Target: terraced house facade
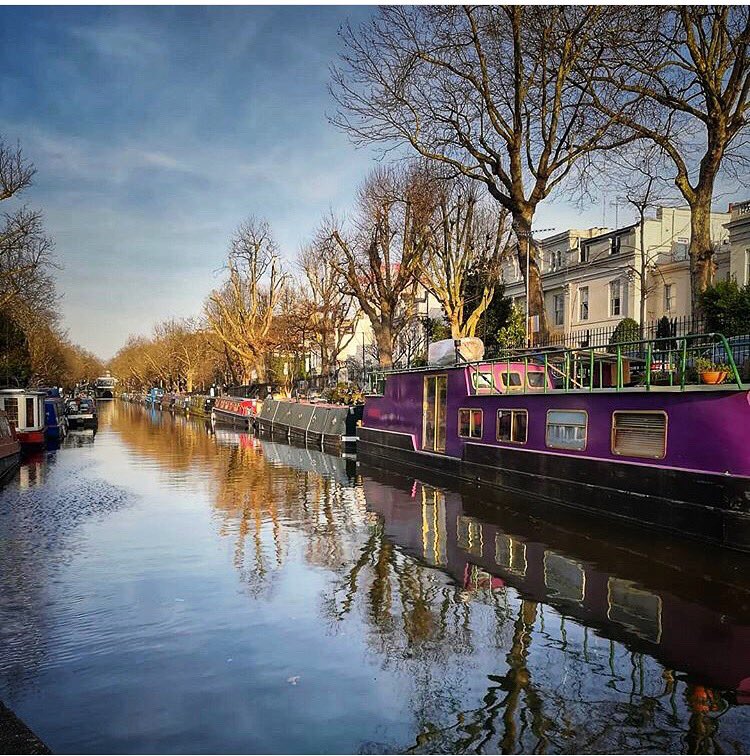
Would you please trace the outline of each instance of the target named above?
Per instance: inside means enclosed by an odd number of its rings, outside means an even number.
[[[546,311],[551,336],[583,333],[593,329],[614,328],[625,316],[646,324],[665,316],[672,318],[689,318],[691,314],[690,284],[688,250],[690,239],[690,212],[688,208],[658,207],[654,218],[632,224],[613,230],[605,228],[573,229],[539,240]],[[712,212],[712,236],[716,249],[717,281],[733,275],[742,286],[750,278],[750,201],[730,206],[730,212]],[[507,294],[521,307],[525,307],[525,284],[516,260],[512,259],[505,264],[503,274]]]

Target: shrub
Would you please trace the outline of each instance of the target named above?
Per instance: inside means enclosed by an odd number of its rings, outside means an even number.
[[[721,333],[728,337],[750,333],[750,286],[739,287],[735,279],[727,281],[719,281],[713,286],[706,289],[700,296],[700,305],[705,317],[707,330]]]
[[[610,347],[607,351],[614,351],[611,346],[618,343],[637,341],[641,339],[640,328],[638,323],[632,318],[624,318],[619,322],[611,336],[609,341]]]

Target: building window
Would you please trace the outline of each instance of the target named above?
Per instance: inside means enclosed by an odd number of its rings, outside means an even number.
[[[621,250],[621,236],[615,236],[610,239],[610,249],[609,254],[618,254]]]
[[[678,238],[673,245],[673,259],[676,261],[683,261],[688,259],[689,245],[689,239],[685,238]]]
[[[546,447],[573,450],[582,450],[586,448],[588,414],[584,411],[574,410],[549,410],[547,414],[546,437]]]
[[[589,316],[589,287],[581,287],[579,290],[579,320],[584,321],[588,320]]]
[[[551,253],[550,266],[550,270],[555,271],[562,269],[562,250],[556,250]]]
[[[647,458],[664,459],[666,451],[667,415],[663,412],[629,412],[615,411],[612,417],[612,439],[611,443],[612,453],[626,456]]]
[[[564,294],[555,294],[553,298],[554,318],[554,325],[559,326],[564,325]]]
[[[673,312],[674,304],[674,284],[664,284],[664,307],[665,313],[669,313]]]
[[[750,282],[750,248],[745,250],[745,275],[744,284],[749,286]]]
[[[588,262],[589,257],[589,253],[588,246],[582,243],[581,243],[579,251],[579,259],[580,263]]]
[[[470,438],[481,439],[482,435],[482,426],[483,414],[482,410],[474,409],[459,409],[458,414],[458,435],[463,438]]]
[[[498,441],[501,441],[524,444],[527,440],[527,436],[528,414],[527,410],[511,410],[497,410],[497,416],[496,437]]]
[[[621,284],[619,280],[610,282],[609,286],[610,292],[610,316],[619,316],[621,313]]]

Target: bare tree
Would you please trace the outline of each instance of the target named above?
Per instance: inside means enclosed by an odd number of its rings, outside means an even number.
[[[433,216],[429,223],[425,253],[419,267],[419,280],[441,303],[454,338],[474,336],[480,319],[492,300],[496,286],[500,283],[502,262],[509,254],[510,225],[507,211],[489,206],[481,200],[477,187],[461,180],[446,181],[434,181],[434,191],[437,201]],[[471,293],[476,287],[470,286],[470,277],[476,273],[481,279],[476,296],[472,298]]]
[[[426,183],[410,169],[378,168],[372,172],[359,191],[357,217],[350,229],[345,230],[332,221],[328,232],[338,253],[334,261],[349,289],[370,321],[376,342],[381,367],[392,367],[395,341],[401,330],[409,321],[413,313],[416,276],[425,246],[425,228],[432,209]]]
[[[750,10],[747,5],[725,6],[685,6],[661,6],[648,9],[646,19],[633,24],[629,14],[620,12],[621,23],[616,24],[590,48],[591,54],[582,58],[579,72],[582,91],[589,93],[600,112],[658,146],[671,164],[674,183],[691,209],[690,265],[693,309],[698,310],[699,295],[712,281],[715,268],[711,231],[711,207],[716,179],[725,162],[747,170],[747,138],[750,133]]]
[[[570,79],[581,57],[599,36],[603,9],[591,6],[518,6],[382,7],[376,19],[355,30],[347,28],[342,32],[346,48],[341,65],[334,70],[332,92],[340,107],[331,121],[349,133],[356,142],[381,144],[385,150],[405,142],[421,155],[485,184],[489,192],[511,216],[518,240],[517,251],[521,271],[528,271],[531,315],[538,315],[542,332],[547,330],[541,277],[531,233],[537,207],[565,180],[576,166],[583,167],[600,151],[619,146],[633,136],[623,136],[613,117],[590,108],[590,98]]]
[[[160,345],[169,363],[169,371],[179,387],[190,393],[193,391],[196,379],[205,361],[206,343],[205,335],[193,319],[178,319],[172,318],[157,325],[155,329],[155,339]]]
[[[265,376],[265,357],[271,346],[269,335],[277,306],[286,278],[280,268],[277,247],[267,222],[252,217],[239,227],[232,240],[227,265],[228,279],[224,285],[210,294],[205,306],[205,315],[212,330],[231,352],[239,357],[243,367],[244,379],[254,377],[262,381]]]
[[[328,375],[337,362],[339,354],[352,341],[357,314],[354,298],[349,291],[341,267],[334,264],[337,251],[334,241],[323,232],[319,233],[314,241],[301,250],[298,260],[298,264],[304,275],[309,292],[309,299],[312,306],[312,328],[308,335],[315,336],[321,351],[321,371],[323,375]]]

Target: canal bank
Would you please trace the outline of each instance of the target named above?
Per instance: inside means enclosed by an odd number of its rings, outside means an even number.
[[[47,747],[16,715],[0,702],[0,752],[4,754],[47,754],[52,753]]]
[[[180,416],[116,402],[103,409],[97,436],[72,442],[28,461],[0,495],[0,532],[6,547],[0,554],[0,641],[7,650],[0,662],[0,697],[57,753],[128,752],[383,752],[404,751],[694,752],[748,750],[750,721],[742,680],[750,676],[745,635],[750,624],[750,566],[646,532],[640,539],[618,528],[596,527],[570,513],[545,522],[532,500],[396,469],[382,470],[315,450],[281,444]]]

